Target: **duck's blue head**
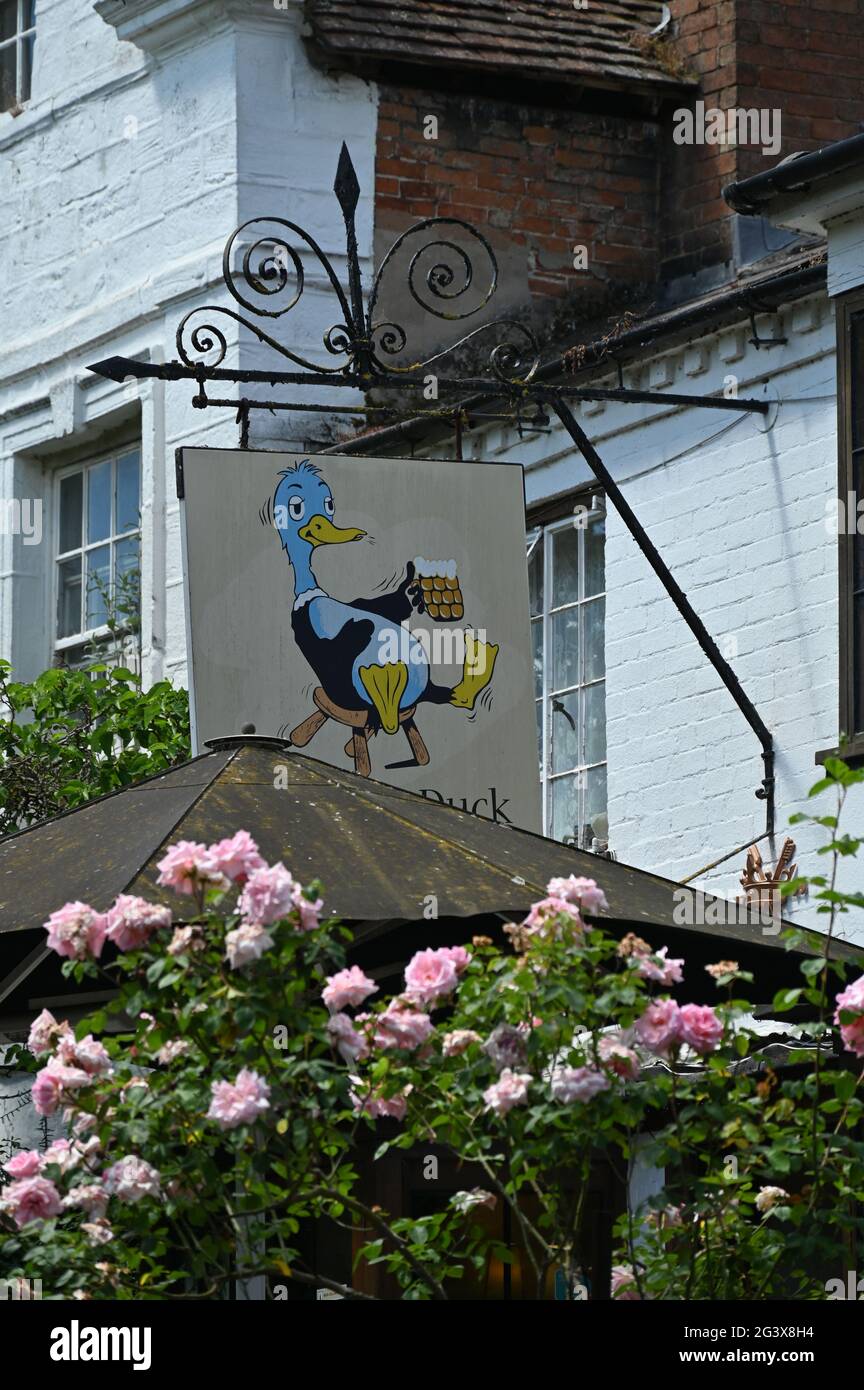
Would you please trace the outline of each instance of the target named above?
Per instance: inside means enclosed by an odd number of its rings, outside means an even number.
[[[305,460],[293,468],[282,472],[273,499],[274,523],[295,572],[295,589],[298,594],[317,585],[311,566],[311,552],[319,545],[345,543],[363,538],[366,533],[356,528],[338,528],[333,521],[335,508],[331,490],[316,466]]]

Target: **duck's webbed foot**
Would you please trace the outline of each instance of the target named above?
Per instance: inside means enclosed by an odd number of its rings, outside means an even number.
[[[450,703],[459,708],[473,710],[477,696],[491,682],[499,649],[498,645],[487,643],[466,634],[466,647],[462,679],[453,688],[450,695]]]
[[[384,732],[394,734],[399,728],[399,709],[400,701],[408,682],[408,668],[406,662],[399,662],[373,664],[359,668],[359,678],[380,719]]]

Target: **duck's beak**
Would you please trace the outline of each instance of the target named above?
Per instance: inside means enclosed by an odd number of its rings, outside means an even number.
[[[337,527],[324,515],[316,514],[298,531],[299,538],[306,540],[314,547],[323,544],[339,544],[361,539],[366,535],[365,531],[355,528],[343,528]]]

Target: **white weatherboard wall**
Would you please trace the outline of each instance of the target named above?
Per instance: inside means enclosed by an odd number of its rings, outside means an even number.
[[[42,498],[45,536],[39,546],[24,546],[21,537],[0,536],[0,650],[26,679],[49,665],[53,618],[52,473],[57,464],[103,448],[119,430],[141,430],[143,485],[143,659],[145,679],[185,679],[185,629],[173,451],[180,444],[237,445],[233,412],[193,410],[194,383],[109,382],[87,373],[86,364],[115,355],[157,361],[175,358],[174,330],[184,314],[197,305],[231,302],[221,285],[221,250],[231,231],[246,218],[270,212],[304,224],[344,271],[344,233],[331,189],[341,140],[346,133],[365,193],[357,214],[361,256],[371,256],[371,176],[377,108],[374,89],[356,79],[327,77],[311,67],[301,40],[302,6],[294,0],[286,8],[228,0],[76,0],[38,0],[33,97],[21,116],[0,115],[0,497]],[[320,358],[323,331],[341,317],[312,273],[303,299],[276,334]],[[322,421],[266,418],[265,433],[253,422],[253,440],[273,446],[322,432]],[[260,366],[257,347],[231,327],[226,365]]]
[[[720,395],[730,374],[737,378],[739,394],[779,399],[776,418],[689,409],[587,402],[576,414],[685,592],[726,656],[776,741],[777,841],[760,846],[766,863],[776,858],[792,812],[817,809],[806,794],[821,774],[813,755],[838,741],[838,624],[836,540],[826,527],[826,504],[836,493],[836,413],[833,309],[825,294],[817,294],[759,323],[762,336],[787,336],[787,345],[756,351],[745,324],[656,356],[626,373],[627,386]],[[753,795],[763,775],[760,745],[610,503],[607,518],[606,577],[607,721],[610,843],[620,860],[678,880],[764,832],[765,804]],[[591,478],[568,437],[559,428],[520,442],[501,429],[473,438],[472,451],[477,457],[518,459],[527,464],[529,502],[556,495]],[[827,861],[816,853],[824,832],[795,825],[799,870],[809,875],[824,872]],[[733,897],[738,892],[743,853],[699,879],[699,885]],[[798,903],[790,910],[797,921],[823,927],[811,904]],[[846,829],[860,825],[860,799],[848,806]],[[847,886],[858,886],[853,866],[844,873]],[[851,915],[841,923],[844,934],[855,931]]]

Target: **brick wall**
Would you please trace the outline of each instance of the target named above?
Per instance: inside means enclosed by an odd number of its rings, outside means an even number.
[[[469,219],[508,259],[508,293],[538,303],[556,301],[578,289],[583,306],[591,293],[603,295],[610,278],[618,285],[652,281],[657,249],[654,235],[656,195],[656,126],[648,122],[508,103],[486,97],[476,100],[407,88],[381,87],[376,164],[376,232],[384,242],[419,218],[437,215]],[[587,272],[574,272],[573,247],[587,248]],[[424,116],[437,117],[438,139],[424,138]]]
[[[696,273],[731,257],[731,219],[720,193],[725,184],[751,175],[796,151],[809,150],[859,132],[864,114],[864,0],[669,0],[674,22],[672,44],[701,85],[698,95],[707,107],[780,110],[781,147],[778,153],[763,154],[760,145],[740,144],[736,147],[674,145],[671,120],[664,121],[661,221],[662,259],[666,276]]]

